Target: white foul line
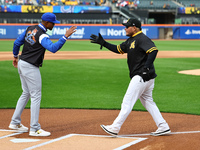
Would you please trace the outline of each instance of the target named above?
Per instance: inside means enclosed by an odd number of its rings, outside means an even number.
[[[173,132],[170,134],[182,134],[195,133],[200,133],[200,131],[186,131],[184,132]]]
[[[172,132],[168,135],[173,134],[187,134],[196,133],[200,133],[200,131],[185,131],[181,132]],[[139,136],[150,136],[150,134],[148,133],[144,134],[137,134],[123,135],[119,135],[119,137],[126,137]]]
[[[31,150],[35,148],[41,147],[41,146],[49,144],[63,139],[71,137],[76,135],[87,136],[104,137],[114,137],[112,136],[96,135],[79,134],[68,134],[70,135],[66,135],[52,140],[33,146],[25,149],[23,150]],[[135,137],[136,140],[127,144],[124,145],[113,150],[121,150],[131,146],[132,145],[140,142],[147,139],[148,138],[143,138]],[[136,134],[124,135],[120,135],[116,137],[119,138],[127,138],[131,137],[134,138],[133,135],[134,136],[150,136],[150,134],[148,133],[144,134]],[[4,131],[15,132],[17,133],[13,133],[5,136],[0,137],[0,139],[1,139],[8,137],[13,136],[24,133],[22,132],[16,132],[16,130],[8,130],[0,129],[0,131]],[[200,131],[184,131],[182,132],[172,132],[169,134],[187,134],[196,133],[200,133]]]
[[[69,134],[69,135],[64,136],[51,140],[37,145],[24,149],[25,150],[31,150],[35,148],[37,148],[41,146],[55,142],[69,137],[73,136],[73,134]]]
[[[0,129],[0,131],[12,132],[16,132],[17,133],[8,134],[10,135],[1,136],[0,139],[6,138],[12,136],[19,135],[17,134],[22,134],[24,132],[17,132],[17,130],[8,130]]]
[[[124,145],[113,150],[122,150],[131,146],[142,141],[148,139],[146,138],[138,138],[138,139],[134,141]]]
[[[108,136],[98,135],[94,135],[80,134],[71,134],[55,139],[39,144],[25,149],[23,150],[32,150],[32,149],[40,147],[54,142],[67,138],[77,135],[83,136],[87,136],[102,137],[114,137],[112,136]],[[137,138],[139,137],[133,139],[137,139],[135,141],[131,142],[120,147],[113,150],[121,150],[128,147],[132,145],[140,142],[147,139],[148,138]],[[130,138],[128,137],[122,137],[125,138]]]

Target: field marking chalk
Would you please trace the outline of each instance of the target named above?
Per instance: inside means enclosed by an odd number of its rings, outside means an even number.
[[[56,139],[51,140],[37,145],[24,149],[25,150],[30,150],[46,145],[60,140],[74,136],[78,135],[79,136],[89,136],[93,137],[91,136],[96,137],[114,137],[112,136],[96,135],[80,134],[68,134],[68,135],[60,137]],[[135,140],[134,141],[121,146],[113,150],[121,150],[125,148],[130,147],[132,145],[140,142],[147,139],[148,138],[144,138],[134,137],[136,138],[132,137],[116,137],[118,138],[122,138],[137,139]]]
[[[17,130],[12,130],[0,129],[0,133],[1,131],[4,132],[20,132]]]
[[[39,139],[34,139],[20,138],[17,138],[9,140],[14,143],[24,143],[33,142],[37,142],[41,140]]]
[[[0,129],[0,133],[1,131],[6,132],[17,132],[15,133],[10,134],[3,136],[1,136],[0,139],[1,139],[13,136],[18,135],[23,133],[25,132],[19,132],[16,130],[8,130]]]
[[[115,149],[113,150],[122,150],[131,146],[138,143],[147,139],[148,138],[138,138],[138,139],[132,142],[126,144],[122,146]]]
[[[200,131],[183,131],[181,132],[172,132],[168,135],[173,134],[187,134],[200,133]],[[146,134],[136,134],[124,135],[120,135],[117,137],[126,137],[139,136],[150,136],[150,134],[148,133],[144,133]]]
[[[25,150],[31,150],[35,148],[41,147],[41,146],[55,142],[63,139],[68,138],[72,136],[74,136],[74,134],[71,134],[64,136],[51,140],[37,145],[24,149]]]

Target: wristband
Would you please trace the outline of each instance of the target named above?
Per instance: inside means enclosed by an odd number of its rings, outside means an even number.
[[[14,58],[18,58],[18,55],[14,55]]]

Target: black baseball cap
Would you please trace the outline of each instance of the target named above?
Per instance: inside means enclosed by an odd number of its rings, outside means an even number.
[[[136,19],[131,18],[129,19],[128,19],[126,23],[123,23],[121,24],[127,27],[134,26],[138,28],[140,28],[141,31],[141,22],[140,21]]]

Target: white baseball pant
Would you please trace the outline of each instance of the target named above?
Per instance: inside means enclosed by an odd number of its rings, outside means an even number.
[[[120,112],[116,119],[114,121],[112,125],[111,125],[115,132],[120,130],[122,125],[132,110],[134,105],[139,98],[141,102],[146,109],[151,115],[157,126],[158,128],[160,124],[165,124],[165,126],[169,126],[168,125],[162,116],[157,106],[153,100],[152,96],[152,92],[154,88],[154,83],[155,79],[152,79],[148,81],[144,82],[141,76],[137,75],[133,77],[130,82],[122,103]]]
[[[11,123],[12,124],[16,125],[21,123],[21,115],[26,105],[30,98],[31,98],[31,120],[30,127],[31,125],[30,131],[36,131],[40,129],[41,127],[39,123],[38,124],[40,107],[41,97],[41,76],[39,68],[25,61],[21,60],[19,60],[18,65],[18,72],[20,76],[21,83],[22,89],[23,90],[22,94],[18,100],[15,111],[12,118]]]

